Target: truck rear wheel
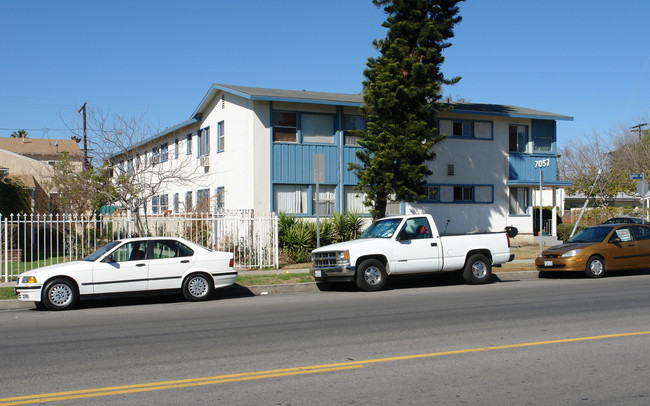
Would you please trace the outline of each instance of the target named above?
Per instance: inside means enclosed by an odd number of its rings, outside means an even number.
[[[384,264],[380,261],[375,259],[366,259],[358,266],[356,276],[356,284],[359,289],[370,292],[371,291],[380,291],[386,284],[388,276],[387,275]]]
[[[481,254],[475,254],[470,256],[465,265],[463,272],[463,277],[466,282],[472,284],[483,284],[488,282],[491,276],[491,263],[488,258]]]

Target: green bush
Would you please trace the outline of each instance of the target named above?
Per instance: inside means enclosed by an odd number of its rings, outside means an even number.
[[[313,220],[301,219],[285,213],[278,213],[278,234],[279,246],[282,251],[292,262],[311,262],[311,251],[316,248],[316,224]],[[320,240],[321,246],[327,245],[338,242],[346,241],[358,238],[362,231],[364,218],[361,214],[355,213],[347,213],[343,214],[337,213],[331,218],[320,221]]]
[[[557,227],[557,236],[559,240],[565,241],[569,238],[574,227],[574,224],[558,224]],[[582,224],[579,224],[576,230],[576,234],[581,231],[588,227],[587,226]]]

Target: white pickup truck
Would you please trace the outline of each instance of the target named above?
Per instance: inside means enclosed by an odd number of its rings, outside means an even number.
[[[383,218],[372,223],[359,239],[321,247],[312,251],[312,262],[315,279],[319,282],[355,281],[359,288],[366,291],[380,291],[385,285],[389,275],[397,275],[460,271],[467,282],[473,284],[484,284],[490,279],[492,266],[499,266],[514,259],[514,255],[510,254],[510,243],[506,232],[454,235],[441,235],[438,230],[432,217],[426,214],[415,215],[395,216]]]

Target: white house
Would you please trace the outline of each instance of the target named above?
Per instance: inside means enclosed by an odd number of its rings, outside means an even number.
[[[166,210],[177,212],[196,210],[251,209],[258,213],[285,212],[303,216],[313,216],[315,212],[315,190],[313,178],[313,158],[316,153],[324,154],[324,181],[319,187],[320,199],[319,214],[326,215],[338,211],[363,211],[362,198],[353,188],[357,177],[348,170],[348,163],[356,161],[355,152],[359,147],[347,130],[363,128],[364,124],[359,108],[363,103],[362,95],[257,88],[214,84],[187,121],[166,130],[134,146],[138,156],[156,158],[161,164],[173,166],[190,159],[193,172],[200,174],[200,186],[169,184],[164,192],[152,199],[147,210],[156,213]],[[448,138],[436,146],[437,158],[429,164],[434,173],[427,180],[427,199],[416,203],[397,203],[391,207],[392,212],[431,213],[446,232],[499,231],[514,225],[522,233],[533,233],[532,198],[539,185],[542,172],[544,187],[554,190],[570,183],[556,180],[556,120],[573,120],[567,116],[508,105],[455,103],[452,111],[439,116],[439,128]],[[555,201],[543,205],[557,205]]]

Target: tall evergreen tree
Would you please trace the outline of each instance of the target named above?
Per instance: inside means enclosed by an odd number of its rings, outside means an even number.
[[[364,105],[362,112],[367,122],[367,130],[359,133],[359,145],[364,147],[355,154],[362,163],[349,166],[359,178],[357,189],[366,193],[366,204],[371,208],[370,213],[376,218],[385,216],[387,203],[391,199],[410,201],[420,200],[424,197],[426,177],[432,173],[425,164],[436,157],[432,147],[445,138],[437,132],[436,114],[447,109],[440,101],[442,97],[442,84],[455,84],[461,78],[446,79],[440,69],[444,59],[441,52],[452,44],[447,41],[453,37],[453,26],[462,19],[458,14],[457,3],[464,0],[372,0],[377,7],[383,6],[388,17],[382,25],[388,29],[386,38],[373,41],[373,45],[381,54],[376,58],[369,58],[364,73]]]

